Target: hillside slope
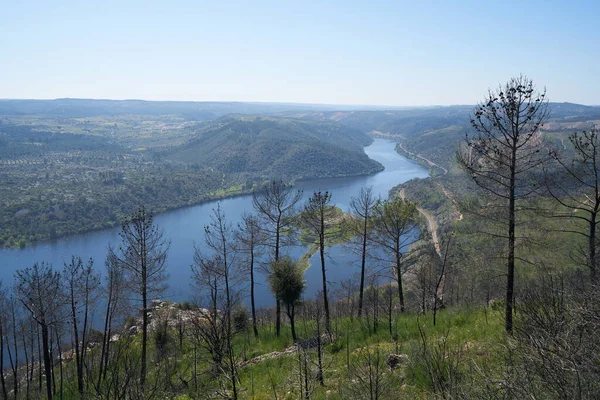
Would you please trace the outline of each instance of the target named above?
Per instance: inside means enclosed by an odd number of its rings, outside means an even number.
[[[226,173],[239,173],[243,172],[264,177],[278,177],[293,179],[369,174],[381,170],[382,166],[377,162],[368,158],[362,148],[373,140],[369,136],[359,131],[328,122],[304,121],[295,119],[258,117],[254,116],[234,116],[223,118],[205,128],[184,145],[168,150],[167,160],[199,165],[206,168],[213,168]]]

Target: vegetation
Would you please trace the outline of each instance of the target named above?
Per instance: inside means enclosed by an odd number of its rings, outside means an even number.
[[[218,120],[189,139],[185,145],[166,152],[165,157],[171,160],[201,165],[205,167],[217,169],[225,173],[243,173],[253,175],[282,178],[287,181],[330,176],[357,175],[379,171],[381,167],[377,162],[370,160],[362,150],[363,146],[370,144],[371,139],[359,131],[343,127],[337,124],[322,122],[310,122],[293,119],[242,116],[238,117],[229,116]]]
[[[368,174],[382,170],[381,165],[367,157],[362,148],[372,140],[364,133],[329,122],[311,122],[285,118],[278,118],[229,116],[213,121],[191,121],[179,116],[136,115],[94,116],[102,110],[95,104],[93,117],[77,118],[77,107],[59,118],[52,114],[4,116],[0,121],[0,184],[4,189],[0,195],[0,247],[16,247],[43,240],[115,226],[137,206],[143,204],[157,213],[214,199],[246,193],[274,178],[292,182],[299,179]]]
[[[230,224],[219,206],[204,231],[204,245],[197,247],[191,273],[195,299],[182,305],[153,299],[152,291],[163,288],[168,242],[145,207],[122,219],[122,246],[109,252],[102,291],[93,268],[76,256],[60,272],[44,262],[18,271],[14,288],[0,291],[0,357],[4,368],[0,385],[4,398],[302,398],[307,399],[384,398],[597,398],[599,394],[599,347],[600,309],[597,305],[597,194],[594,190],[596,130],[574,134],[569,129],[560,130],[569,111],[578,123],[586,123],[591,110],[566,105],[542,127],[546,102],[537,96],[531,82],[518,77],[475,109],[472,120],[475,137],[469,136],[461,160],[469,175],[464,177],[457,167],[435,156],[449,150],[436,148],[427,157],[404,144],[402,148],[440,172],[431,178],[411,181],[393,191],[389,199],[374,199],[365,188],[352,203],[352,215],[333,207],[329,192],[315,193],[307,204],[300,204],[301,194],[283,180],[270,180],[253,191],[254,214],[247,214],[237,228]],[[374,111],[335,117],[360,126],[415,127],[405,133],[419,137],[424,127],[422,120],[440,110],[427,110],[381,115]],[[313,298],[304,297],[304,264],[285,257],[283,248],[301,243],[321,253],[323,290]],[[360,271],[357,276],[332,286],[325,275],[325,247],[342,242],[352,251]],[[267,272],[254,266],[269,265],[269,283],[278,301],[274,308],[246,310],[243,299],[255,289],[239,282]],[[257,119],[236,116],[218,120],[178,149],[217,139],[201,136],[218,130],[225,140],[239,140],[240,127]],[[258,121],[256,137],[281,124],[305,130],[306,124],[284,117]],[[458,106],[431,124],[434,131],[460,115]],[[95,331],[87,321],[101,308],[103,331]],[[172,166],[182,162],[174,149],[159,149],[155,153],[174,157]],[[291,329],[281,329],[280,304],[286,309]],[[332,114],[304,114],[305,119],[330,119]],[[140,316],[127,307],[139,303]]]
[[[475,134],[466,138],[466,146],[457,153],[458,164],[472,177],[473,181],[497,200],[495,205],[500,213],[500,218],[490,214],[490,220],[505,220],[507,224],[507,232],[503,235],[508,239],[506,307],[506,331],[512,333],[512,318],[514,303],[516,213],[520,207],[520,201],[532,193],[532,176],[544,161],[541,128],[547,118],[547,104],[545,91],[541,93],[536,92],[532,81],[522,77],[510,79],[506,85],[489,94],[484,101],[477,107],[471,120]]]
[[[271,270],[269,276],[269,283],[274,294],[277,300],[281,301],[286,307],[287,314],[290,321],[292,338],[295,343],[297,339],[295,327],[295,311],[306,285],[303,276],[304,271],[294,262],[289,257],[285,257],[276,261],[271,264]]]
[[[266,185],[259,191],[255,191],[253,195],[253,207],[263,225],[263,231],[265,236],[264,245],[268,248],[274,262],[279,261],[281,248],[294,244],[294,229],[293,222],[296,211],[296,206],[300,200],[302,195],[301,191],[293,189],[290,185],[286,185],[283,181],[273,181]],[[277,337],[280,333],[281,313],[281,306],[280,301],[276,298],[276,327]]]
[[[149,299],[159,295],[164,291],[166,260],[169,244],[164,238],[162,231],[153,222],[153,215],[142,206],[133,213],[131,217],[123,220],[120,234],[122,242],[118,254],[113,252],[108,255],[108,259],[115,262],[121,270],[126,280],[128,292],[137,296],[136,300],[140,302],[142,314],[142,341],[140,383],[144,387],[147,371],[148,324]]]
[[[365,282],[366,266],[366,261],[371,238],[370,234],[373,227],[373,219],[374,207],[379,203],[373,194],[371,186],[368,188],[361,188],[358,197],[351,199],[350,204],[352,212],[356,219],[349,229],[357,236],[360,241],[359,249],[361,266],[360,273],[359,295],[358,308],[358,317],[362,316],[363,302]]]
[[[322,286],[322,292],[325,316],[325,327],[328,333],[331,331],[329,302],[328,297],[325,256],[326,237],[331,235],[331,228],[335,223],[334,216],[335,210],[331,204],[331,193],[327,191],[323,192],[314,192],[307,202],[301,215],[301,222],[310,235],[316,238],[315,242],[318,246],[321,264]]]

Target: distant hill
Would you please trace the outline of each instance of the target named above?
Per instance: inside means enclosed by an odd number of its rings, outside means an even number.
[[[430,107],[395,110],[363,110],[341,111],[318,111],[289,113],[288,116],[317,121],[334,121],[343,125],[366,132],[375,131],[409,136],[436,127],[446,127],[452,125],[462,124],[468,121],[468,115],[473,110],[473,106]]]
[[[407,148],[432,160],[448,169],[452,167],[454,160],[454,150],[467,132],[471,131],[470,118],[475,107],[474,105],[460,105],[456,106],[415,108],[411,109],[335,111],[318,111],[286,113],[280,114],[312,121],[333,121],[350,128],[378,135],[390,136],[402,143]],[[559,133],[561,138],[576,130],[589,129],[593,124],[600,125],[600,107],[568,103],[549,103],[549,119],[543,128],[547,133]]]
[[[278,115],[318,121],[334,121],[343,125],[366,132],[374,131],[407,137],[423,134],[438,129],[446,129],[450,127],[470,127],[469,119],[476,105],[458,105],[456,106],[424,107],[409,109],[375,110],[325,111],[306,111],[282,113]],[[571,103],[549,103],[549,121],[574,120],[574,121],[600,119],[600,106],[589,106]]]
[[[122,100],[88,99],[66,99],[42,100],[0,99],[0,116],[17,115],[29,115],[56,116],[71,118],[126,115],[130,114],[139,115],[178,115],[191,120],[212,120],[228,114],[269,114],[285,112],[295,112],[311,110],[317,110],[322,111],[339,109],[340,106],[313,104],[279,103],[239,102],[211,102]],[[356,106],[357,109],[371,109],[377,107]]]
[[[379,163],[368,158],[362,148],[373,140],[369,136],[359,130],[348,128],[331,122],[304,121],[299,119],[250,116],[230,116],[219,119],[204,129],[183,145],[167,150],[164,155],[169,160],[198,165],[204,168],[209,167],[228,173],[247,173],[255,176],[270,177],[282,177],[293,179],[368,174],[383,169]]]

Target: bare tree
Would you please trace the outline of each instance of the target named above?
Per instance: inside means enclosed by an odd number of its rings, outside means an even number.
[[[99,369],[96,386],[98,388],[103,380],[106,378],[110,356],[110,348],[113,325],[113,321],[125,305],[124,289],[125,285],[123,274],[123,270],[118,265],[118,260],[114,252],[113,248],[109,246],[107,257],[105,261],[106,275],[105,293],[106,295],[106,308],[104,322],[104,327],[100,360]]]
[[[358,197],[351,198],[350,205],[351,210],[357,220],[354,226],[355,232],[358,236],[360,241],[360,251],[361,261],[360,282],[359,293],[358,314],[359,318],[362,314],[363,304],[363,296],[365,280],[365,273],[368,248],[372,227],[373,209],[378,200],[373,193],[371,186],[367,188],[361,188]]]
[[[226,331],[227,324],[224,320],[226,313],[223,312],[224,297],[222,293],[222,275],[218,266],[220,262],[219,257],[215,256],[208,258],[202,256],[200,252],[196,251],[192,268],[193,287],[200,292],[207,292],[208,305],[208,312],[204,313],[200,318],[191,320],[194,325],[191,334],[195,347],[203,348],[210,357],[211,374],[214,378],[220,373],[223,368],[223,363],[225,351],[227,330]]]
[[[64,380],[65,382],[63,363],[62,350],[61,346],[62,342],[62,337],[65,330],[65,324],[58,324],[53,327],[54,337],[56,341],[56,347],[58,355],[58,362],[59,374],[58,372],[59,380],[58,388],[59,398],[63,399],[64,394]],[[55,377],[52,378],[56,381]],[[53,367],[53,373],[54,371],[54,365]],[[85,348],[86,346],[82,346]],[[53,357],[55,359],[57,358]],[[55,390],[56,393],[56,387]]]
[[[429,242],[425,245],[431,251],[427,251],[422,254],[417,261],[413,272],[415,289],[420,292],[421,311],[424,315],[428,310],[432,308],[433,293],[436,292],[434,288],[438,277],[437,273],[437,269],[439,258],[432,246],[428,246]]]
[[[103,385],[98,387],[98,398],[120,399],[133,398],[145,398],[138,393],[141,387],[136,381],[136,377],[139,373],[140,358],[139,353],[130,351],[135,339],[126,330],[118,340],[113,343],[111,352],[107,354],[109,368],[104,369],[105,373],[103,380]]]
[[[35,323],[32,317],[28,316],[29,317],[21,318],[19,326],[19,332],[22,336],[22,342],[25,359],[26,398],[30,399],[30,391],[34,376],[34,366],[36,362],[35,355]],[[18,385],[16,383],[14,387],[18,389]],[[14,392],[18,394],[18,390]]]
[[[431,387],[437,395],[444,399],[461,398],[460,393],[460,386],[463,376],[459,367],[462,362],[462,354],[463,344],[460,343],[455,345],[449,340],[450,334],[450,327],[447,328],[441,337],[430,338],[424,327],[419,322],[418,326],[420,337],[420,350],[417,355],[415,364],[419,366],[425,373]]]
[[[52,270],[51,265],[44,263],[39,264],[35,263],[33,267],[17,270],[17,295],[22,304],[29,312],[40,328],[42,341],[41,348],[41,352],[43,356],[47,398],[51,400],[53,396],[52,377],[52,362],[50,354],[50,327],[58,321],[58,313],[63,304],[61,281],[60,274]]]
[[[438,309],[443,305],[443,295],[445,278],[450,266],[452,262],[451,247],[453,236],[451,233],[446,240],[444,251],[442,255],[441,264],[438,274],[438,278],[436,282],[435,289],[433,295],[434,299],[433,306],[433,325],[436,326],[436,318]]]
[[[242,223],[238,224],[238,229],[235,236],[237,244],[237,250],[246,256],[246,270],[248,271],[250,280],[250,298],[253,330],[255,336],[258,336],[258,331],[255,304],[255,264],[260,254],[259,249],[260,244],[264,242],[263,232],[260,227],[260,223],[257,217],[253,215],[245,214],[242,217]]]
[[[307,400],[310,399],[317,386],[318,380],[318,371],[315,366],[311,356],[312,352],[310,348],[299,345],[296,352],[297,354],[297,365],[292,373],[297,377],[299,390],[302,397]]]
[[[314,192],[309,199],[301,215],[302,223],[304,227],[310,235],[315,237],[315,241],[319,248],[322,278],[323,296],[325,319],[325,328],[327,332],[331,332],[330,311],[329,306],[327,286],[325,258],[325,253],[326,239],[331,237],[331,228],[333,227],[336,210],[331,203],[331,193],[327,191],[323,192]]]
[[[0,381],[3,397],[4,399],[8,399],[6,383],[4,373],[4,349],[7,344],[8,340],[8,334],[7,330],[9,317],[6,312],[7,306],[8,301],[7,296],[5,289],[1,286],[2,282],[0,280]]]
[[[93,259],[89,260],[88,264],[84,266],[83,262],[80,257],[73,256],[70,264],[64,264],[63,278],[70,310],[70,318],[75,356],[75,361],[77,373],[77,385],[80,398],[85,398],[84,375],[84,367],[87,344],[87,337],[90,311],[97,292],[99,288],[99,277],[93,272]]]
[[[379,322],[380,301],[380,297],[378,281],[379,276],[373,274],[368,277],[368,283],[367,287],[365,291],[365,305],[367,309],[371,308],[371,314],[373,318],[372,325],[373,333],[377,333]],[[367,324],[368,322],[368,315],[367,317]],[[370,333],[370,328],[368,328],[368,329]]]
[[[325,385],[324,379],[325,363],[324,345],[327,343],[324,341],[323,328],[324,310],[322,300],[319,298],[322,296],[322,292],[318,292],[315,300],[305,302],[303,305],[305,315],[305,324],[312,322],[312,326],[309,326],[309,334],[314,334],[314,338],[309,339],[301,343],[300,346],[312,348],[316,349],[316,362],[314,362],[316,370],[316,379],[322,387]],[[325,332],[325,338],[328,342],[333,336],[330,332]]]
[[[296,205],[301,200],[302,192],[298,190],[294,190],[290,185],[286,185],[283,181],[273,181],[260,190],[253,193],[253,206],[261,221],[261,226],[265,235],[265,245],[270,248],[273,254],[273,260],[278,261],[280,257],[281,247],[288,246],[294,244],[294,239],[290,232],[293,228],[293,217],[296,212]],[[277,300],[276,309],[276,333],[278,337],[280,333],[281,317],[281,305]]]
[[[457,151],[457,162],[469,175],[477,185],[499,201],[506,227],[506,234],[502,235],[508,242],[507,265],[507,280],[505,314],[505,327],[507,332],[512,332],[513,318],[515,267],[516,215],[518,208],[518,201],[531,195],[534,191],[530,178],[535,170],[545,161],[540,151],[542,140],[541,128],[547,117],[548,111],[545,91],[537,92],[531,80],[521,76],[513,79],[495,91],[490,91],[482,103],[477,106],[471,119],[471,124],[475,132],[471,135],[466,134],[466,146]]]
[[[418,231],[419,225],[417,208],[415,203],[402,199],[389,199],[391,200],[379,201],[374,210],[375,220],[373,241],[381,247],[384,252],[389,256],[389,261],[392,265],[392,272],[396,280],[401,313],[405,311],[405,304],[402,279],[405,269],[403,262],[403,258],[410,245],[418,239]]]
[[[375,400],[386,398],[391,395],[390,390],[390,385],[386,377],[386,364],[384,355],[377,343],[376,345],[363,347],[356,352],[349,367],[347,384],[345,388],[348,398]]]
[[[338,300],[336,306],[343,316],[348,316],[352,319],[355,315],[356,305],[355,297],[358,290],[357,279],[357,275],[339,282],[338,290],[336,291]]]
[[[213,312],[214,323],[218,322],[216,315],[218,311],[216,307],[220,290],[225,299],[223,312],[225,356],[227,360],[228,371],[226,371],[231,385],[233,398],[237,399],[238,395],[237,380],[237,365],[232,341],[235,331],[232,326],[232,313],[237,303],[237,297],[234,292],[234,276],[235,254],[233,246],[234,231],[232,226],[226,219],[219,205],[212,212],[210,224],[205,227],[205,245],[212,252],[213,256],[207,259],[196,246],[196,266],[201,268],[195,272],[205,275],[204,279],[208,278],[211,291],[215,291],[211,295],[214,299],[212,303],[215,308]]]
[[[167,254],[170,244],[164,237],[163,233],[153,222],[153,215],[142,206],[122,222],[120,235],[121,239],[121,244],[119,248],[119,254],[114,254],[115,260],[123,271],[129,290],[138,295],[138,299],[141,303],[142,309],[142,346],[140,380],[140,386],[144,388],[147,372],[148,315],[149,311],[148,304],[149,297],[156,296],[165,290],[167,277],[165,273]]]
[[[499,392],[506,398],[590,399],[600,398],[600,388],[598,384],[600,377],[600,337],[598,333],[600,326],[600,310],[597,299],[597,286],[589,284],[588,276],[579,271],[563,270],[553,265],[538,265],[536,280],[525,284],[519,308],[519,312],[516,316],[513,336],[504,343],[504,363],[500,380],[496,371],[486,371],[485,375],[492,393]]]
[[[17,300],[12,293],[8,298],[5,304],[6,308],[5,311],[9,320],[7,320],[7,332],[6,348],[8,352],[8,356],[13,378],[13,394],[15,398],[18,397],[19,391],[19,384],[20,380],[18,379],[19,369],[19,356],[18,325],[21,316],[17,304]],[[11,341],[8,337],[8,331],[12,331],[12,348],[11,345]]]
[[[390,280],[389,284],[385,285],[383,295],[385,303],[386,311],[388,322],[388,331],[391,337],[395,339],[393,329],[393,299],[394,295],[393,294],[393,290],[392,281]]]
[[[586,262],[592,282],[598,283],[598,258],[597,254],[598,240],[598,214],[600,210],[600,141],[598,129],[572,134],[569,139],[574,151],[573,159],[569,160],[564,159],[558,152],[552,150],[551,155],[559,169],[554,168],[546,171],[546,186],[550,194],[567,211],[554,215],[560,218],[569,218],[586,223],[586,230],[578,227],[564,229],[565,231],[575,233],[583,236],[587,239]],[[572,211],[579,210],[578,214]]]

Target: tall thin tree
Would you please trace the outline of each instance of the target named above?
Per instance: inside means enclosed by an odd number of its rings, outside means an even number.
[[[328,297],[325,256],[326,238],[331,235],[330,230],[334,223],[334,219],[336,211],[331,202],[331,193],[327,191],[323,192],[314,192],[309,199],[303,210],[301,217],[303,225],[310,235],[315,237],[315,242],[318,246],[320,256],[324,307],[325,317],[325,327],[327,332],[331,332],[330,313]]]
[[[253,192],[253,206],[261,221],[261,226],[265,235],[265,244],[272,252],[274,262],[279,260],[282,247],[294,244],[294,238],[291,234],[293,230],[293,217],[296,212],[296,206],[301,199],[302,193],[300,190],[294,190],[292,186],[286,184],[282,181],[275,181],[275,180],[264,186],[261,190]],[[276,301],[276,333],[278,337],[280,333],[281,317],[281,305],[279,301]]]
[[[216,210],[214,208],[209,225],[205,226],[205,241],[206,247],[212,251],[215,257],[216,262],[213,274],[221,278],[224,284],[225,306],[225,322],[226,326],[225,339],[225,348],[229,371],[228,370],[232,391],[232,395],[234,399],[238,399],[237,376],[237,364],[236,366],[233,344],[233,338],[234,330],[232,324],[232,313],[237,302],[236,296],[234,296],[234,277],[233,270],[235,263],[234,259],[235,255],[233,244],[234,233],[232,225],[227,220],[218,203]]]
[[[137,295],[142,307],[142,349],[140,371],[140,387],[144,388],[147,372],[148,315],[149,311],[148,303],[150,298],[163,292],[166,288],[166,281],[167,277],[165,272],[167,255],[170,244],[165,238],[163,232],[153,223],[153,215],[142,205],[128,218],[122,221],[120,234],[121,242],[118,254],[111,255],[122,269],[129,289]]]
[[[361,261],[360,280],[359,292],[358,313],[359,318],[362,314],[365,279],[366,264],[370,234],[372,228],[373,208],[378,200],[373,193],[372,186],[365,188],[361,188],[358,197],[351,198],[350,205],[351,211],[357,220],[354,226],[355,232],[359,240]]]
[[[115,255],[113,247],[109,246],[107,257],[105,261],[106,275],[106,283],[104,288],[106,299],[103,335],[99,371],[96,384],[98,390],[101,383],[106,377],[110,355],[110,349],[113,321],[120,310],[125,307],[124,286],[123,270],[118,265],[118,261]]]
[[[77,385],[80,398],[85,398],[84,375],[84,368],[87,345],[88,324],[92,303],[95,299],[99,286],[100,279],[94,272],[92,259],[85,265],[80,257],[73,256],[69,264],[64,263],[63,279],[70,311],[70,319],[73,338],[73,345],[75,352],[75,360],[77,375]]]
[[[519,200],[526,198],[534,192],[531,177],[535,171],[545,160],[541,151],[542,145],[542,136],[541,129],[548,115],[548,104],[545,90],[539,93],[530,79],[521,76],[513,79],[495,91],[490,91],[483,101],[475,109],[470,121],[475,133],[466,135],[466,146],[461,147],[457,153],[458,164],[465,170],[476,184],[498,201],[505,223],[505,234],[500,235],[507,240],[508,250],[506,258],[507,268],[507,276],[505,308],[505,330],[512,333],[514,300],[516,224]]]
[[[8,299],[6,311],[10,313],[10,325],[12,332],[12,351],[11,348],[11,344],[9,340],[6,341],[10,365],[12,370],[13,380],[13,395],[18,398],[20,381],[18,378],[19,370],[19,355],[18,330],[17,328],[20,317],[19,309],[17,306],[17,300],[13,294],[11,294]]]
[[[236,249],[245,256],[245,269],[248,273],[250,280],[250,299],[253,331],[255,336],[258,336],[258,332],[255,302],[255,269],[258,258],[260,256],[259,249],[260,245],[264,240],[259,220],[255,215],[245,214],[242,217],[242,222],[238,224],[238,228],[235,235],[236,241]]]
[[[410,245],[418,239],[418,230],[419,226],[418,215],[416,204],[407,200],[398,198],[378,202],[374,210],[375,219],[373,241],[382,248],[392,266],[392,273],[396,281],[401,312],[405,312],[405,303],[403,287],[403,275],[406,269],[404,263],[405,254],[408,250]]]
[[[594,284],[598,283],[598,231],[600,207],[600,138],[598,129],[594,128],[589,131],[577,132],[568,137],[574,152],[571,159],[565,157],[555,151],[550,152],[555,163],[552,167],[546,170],[546,186],[551,196],[566,210],[553,215],[557,217],[573,219],[577,221],[583,222],[584,228],[577,226],[564,228],[565,231],[581,235],[587,239],[586,258],[586,265],[589,271],[591,280]],[[579,210],[575,214],[573,210]]]
[[[43,360],[47,397],[50,400],[53,398],[52,372],[52,360],[50,354],[50,326],[60,320],[59,314],[60,310],[64,303],[62,292],[60,273],[53,271],[51,264],[41,263],[42,264],[35,263],[32,267],[16,271],[17,279],[17,285],[16,290],[19,300],[28,311],[39,327],[41,334],[41,352]]]
[[[7,344],[8,340],[8,334],[7,329],[8,325],[7,302],[7,297],[5,289],[2,287],[2,283],[0,280],[0,382],[3,398],[4,399],[8,399],[7,389],[6,384],[4,373],[4,349]]]

